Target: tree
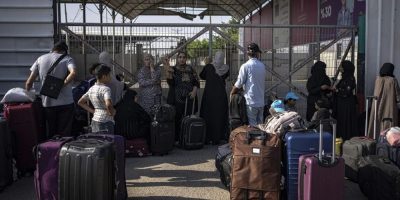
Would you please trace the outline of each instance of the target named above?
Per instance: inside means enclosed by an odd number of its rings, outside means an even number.
[[[209,44],[209,43],[208,39],[197,39],[190,43],[189,43],[187,47],[188,51],[188,55],[193,58],[194,57],[204,56],[204,52],[208,52]],[[237,27],[221,27],[220,30],[227,35],[235,42],[237,43],[239,40],[239,32]],[[218,35],[213,35],[213,39],[212,48],[215,49],[225,49],[228,45],[229,41],[225,40],[222,36]],[[228,24],[238,24],[241,23],[233,18],[232,17],[228,22]]]

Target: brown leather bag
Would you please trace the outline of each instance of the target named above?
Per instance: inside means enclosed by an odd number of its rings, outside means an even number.
[[[232,200],[253,199],[257,199],[280,200],[281,160],[281,141],[277,135],[267,133],[258,129],[245,126],[242,126],[232,131],[230,138],[230,142],[233,154],[232,169],[231,175],[232,179],[230,194]]]

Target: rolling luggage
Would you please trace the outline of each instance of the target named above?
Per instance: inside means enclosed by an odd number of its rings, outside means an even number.
[[[288,200],[298,200],[298,170],[299,158],[301,155],[318,153],[319,145],[319,139],[320,137],[316,130],[304,130],[306,131],[289,132],[285,134],[284,144],[284,151],[283,158],[284,156],[283,164],[285,176],[285,188],[286,192],[285,194]],[[323,132],[323,148],[326,153],[332,153],[332,148],[331,144],[332,142],[332,135],[327,132]]]
[[[68,142],[74,140],[70,137],[59,137],[55,136],[54,138],[47,141],[36,146],[34,151],[36,156],[36,169],[34,173],[34,180],[36,199],[39,200],[58,200],[58,181],[59,173],[58,175],[59,165],[59,155],[62,145]]]
[[[395,165],[388,159],[384,157],[376,155],[371,155],[364,157],[360,158],[359,163],[359,169],[358,174],[359,186],[362,192],[366,195],[368,199],[375,200],[400,200],[400,172],[399,168]]]
[[[115,179],[115,152],[113,143],[104,140],[91,138],[87,139],[80,139],[64,144],[60,151],[59,172],[59,200],[110,200],[115,199],[116,180]]]
[[[344,180],[345,168],[344,159],[340,157],[336,157],[335,150],[336,128],[336,120],[332,119],[328,120],[321,120],[320,129],[320,135],[319,150],[318,155],[312,154],[299,156],[299,171],[298,199],[301,200],[340,200],[344,198]],[[332,154],[328,155],[323,153],[323,141],[322,137],[323,131],[323,125],[328,122],[331,123],[333,127]]]
[[[359,166],[358,165],[359,159],[364,156],[373,155],[375,154],[377,144],[375,139],[376,137],[376,133],[374,133],[374,139],[368,137],[368,110],[369,100],[374,101],[375,110],[376,110],[377,104],[376,97],[366,97],[366,112],[365,131],[364,136],[360,137],[354,137],[348,140],[343,143],[343,154],[342,156],[345,161],[345,176],[351,180],[357,182],[358,170]],[[374,116],[374,126],[376,126],[376,113]]]
[[[250,128],[246,126],[243,126],[236,129],[230,136],[230,142],[232,149],[233,158],[232,163],[230,199],[261,199],[276,200],[280,199],[281,164],[281,139],[276,135],[270,134],[254,128]]]
[[[126,141],[123,136],[117,135],[113,135],[98,133],[89,133],[91,134],[86,134],[79,137],[79,138],[90,139],[98,139],[114,143],[115,147],[115,152],[116,166],[115,171],[116,181],[116,185],[117,193],[116,200],[123,200],[127,199],[126,177],[125,174],[125,151],[126,147],[125,143]]]
[[[175,130],[175,110],[173,106],[166,104],[157,109],[157,110],[150,128],[150,148],[152,153],[158,155],[162,155],[166,154],[173,149],[174,144]]]
[[[218,149],[215,160],[215,165],[220,175],[220,179],[223,185],[229,190],[230,188],[231,182],[231,178],[232,158],[232,151],[229,143],[228,143],[218,147]]]
[[[40,101],[36,101],[31,103],[15,103],[5,104],[5,115],[8,122],[14,143],[13,144],[13,151],[16,162],[16,166],[18,170],[19,176],[27,172],[33,172],[35,168],[35,164],[32,152],[33,147],[37,145],[41,140],[45,138],[45,130],[44,128],[42,106]]]
[[[183,118],[181,124],[181,129],[180,133],[179,142],[180,146],[185,149],[199,149],[203,148],[205,142],[206,132],[206,127],[205,120],[198,116],[194,115],[195,100],[193,100],[192,113],[192,114]],[[187,110],[188,98],[186,98],[185,106],[185,110],[185,114]]]
[[[2,118],[0,116],[0,193],[6,186],[10,185],[13,181],[13,176],[12,157],[12,152],[11,137],[7,122]]]

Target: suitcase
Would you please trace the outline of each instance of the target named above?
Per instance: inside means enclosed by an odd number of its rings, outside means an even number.
[[[65,143],[74,140],[70,137],[58,137],[56,136],[52,139],[47,141],[36,146],[34,151],[36,156],[36,169],[34,173],[34,180],[36,199],[39,200],[58,200],[58,181],[59,159],[59,155],[61,148]]]
[[[298,187],[298,200],[318,200],[322,199],[327,200],[340,200],[344,198],[344,182],[345,168],[344,159],[340,157],[336,157],[336,153],[327,154],[323,155],[323,144],[322,139],[323,129],[323,125],[330,121],[333,127],[333,131],[332,152],[335,152],[336,126],[336,120],[332,119],[327,120],[321,120],[320,129],[320,139],[318,156],[314,154],[302,155],[299,159],[299,165],[298,178],[299,182]]]
[[[233,158],[232,163],[230,199],[260,199],[276,200],[280,199],[281,163],[281,139],[276,135],[267,133],[254,128],[248,128],[247,126],[243,126],[236,129],[230,136],[230,142],[232,149]]]
[[[374,133],[374,139],[368,138],[368,103],[370,99],[374,100],[375,111],[376,110],[377,104],[376,97],[366,97],[366,111],[365,130],[364,135],[366,136],[360,137],[354,137],[344,142],[342,147],[343,151],[343,155],[342,156],[345,161],[345,176],[352,181],[357,182],[358,172],[358,162],[361,157],[375,154],[377,144],[375,139],[376,133]],[[376,115],[374,115],[374,126],[376,126]]]
[[[319,139],[320,137],[316,130],[304,130],[306,131],[289,132],[285,134],[284,143],[283,165],[285,176],[285,194],[288,200],[298,200],[298,170],[299,158],[301,155],[318,153],[319,145]],[[323,147],[326,153],[332,153],[332,148],[331,144],[332,140],[332,135],[327,132],[323,132]]]
[[[125,147],[125,155],[127,155],[127,157],[142,157],[151,155],[150,150],[149,152],[149,147],[146,140],[142,138],[135,138],[137,139],[128,140],[124,141],[126,142]]]
[[[2,118],[0,116],[0,193],[6,186],[10,185],[13,181],[13,173],[12,156],[12,152],[11,137],[8,125],[6,121]]]
[[[16,166],[18,170],[19,176],[27,172],[33,172],[35,168],[35,164],[32,152],[33,147],[37,145],[41,140],[45,138],[45,130],[44,128],[42,106],[40,101],[36,101],[32,103],[17,103],[5,104],[5,115],[9,125],[11,132],[13,140],[13,151],[16,162]]]
[[[89,139],[80,139],[64,144],[60,151],[59,170],[59,200],[110,200],[115,199],[116,180],[115,179],[115,152],[113,143],[104,140],[91,138]]]
[[[206,132],[206,127],[205,120],[198,116],[194,115],[195,100],[193,100],[192,113],[192,114],[183,118],[181,124],[181,128],[179,140],[179,144],[182,148],[187,149],[199,149],[203,148],[205,142]],[[187,110],[188,98],[186,98],[185,107],[185,115]]]
[[[359,186],[362,192],[366,195],[368,199],[375,200],[400,200],[400,171],[398,167],[393,164],[390,160],[384,157],[376,155],[369,155],[371,156],[362,157],[359,161],[359,170],[358,172]]]
[[[231,160],[232,162],[232,151],[230,147],[230,143],[219,146],[218,149],[215,160],[215,165],[220,175],[220,179],[222,184],[229,190],[231,183],[231,176],[230,176],[232,165]]]
[[[391,146],[384,137],[378,141],[376,149],[376,155],[378,155],[387,158],[393,162],[393,163],[399,167],[400,167],[400,147],[396,146]]]
[[[86,134],[79,137],[79,138],[83,138],[85,139],[89,138],[98,139],[104,140],[109,142],[113,142],[115,146],[115,155],[117,167],[116,166],[115,172],[117,180],[116,184],[117,192],[116,200],[123,200],[127,199],[126,177],[125,174],[125,152],[124,152],[126,147],[125,144],[126,141],[123,136],[117,135],[113,135],[98,133],[89,133],[91,134]]]
[[[160,107],[154,116],[153,121],[150,128],[150,148],[152,153],[158,155],[162,155],[166,154],[173,149],[174,145],[175,125],[175,110],[173,106],[166,104]]]

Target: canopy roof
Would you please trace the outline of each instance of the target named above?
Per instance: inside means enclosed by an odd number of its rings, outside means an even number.
[[[97,3],[102,2],[122,15],[130,19],[133,19],[140,15],[178,15],[187,19],[192,19],[197,16],[204,17],[205,15],[218,16],[231,16],[238,20],[244,19],[246,15],[250,14],[255,10],[261,8],[263,4],[271,0],[86,0],[86,3]],[[62,3],[81,3],[85,0],[61,0]]]

